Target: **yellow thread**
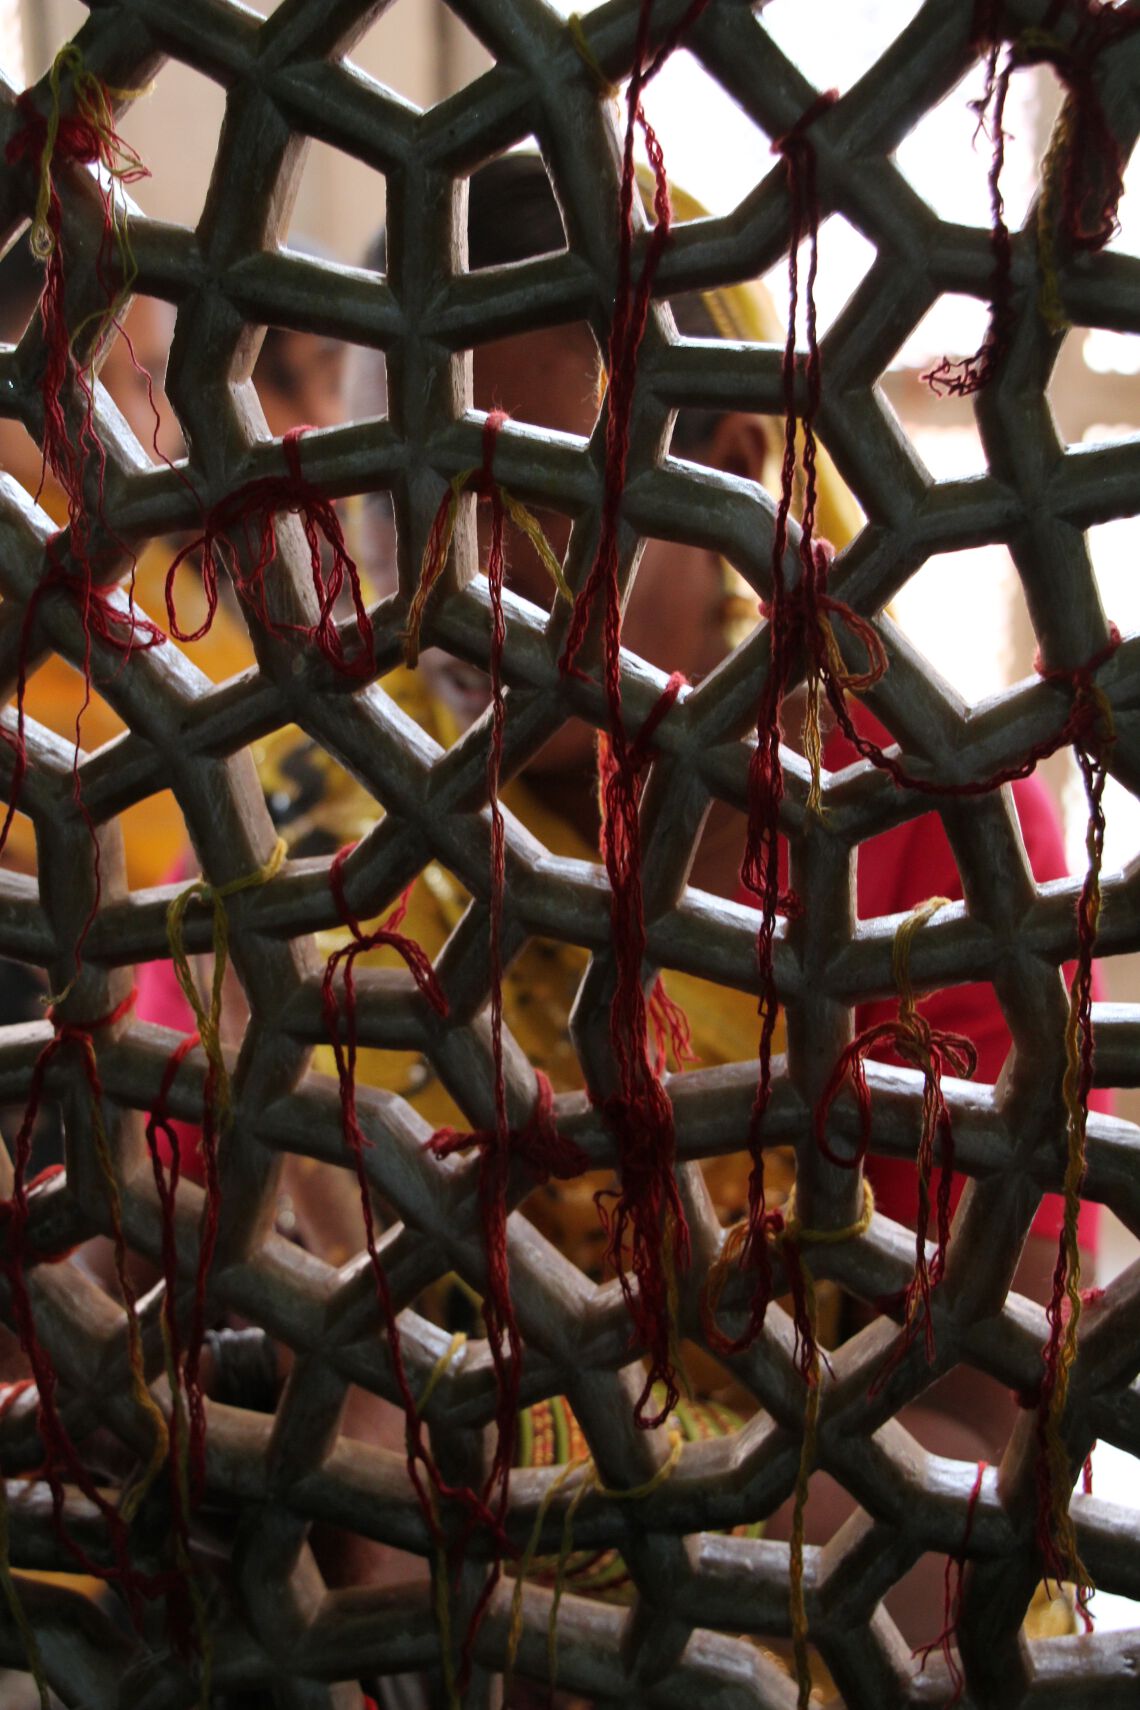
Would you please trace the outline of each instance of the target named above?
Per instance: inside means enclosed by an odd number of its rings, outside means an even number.
[[[610,1488],[603,1484],[592,1459],[571,1463],[571,1470],[580,1466],[584,1469],[584,1476],[568,1505],[564,1519],[548,1626],[548,1666],[550,1690],[555,1691],[557,1672],[557,1620],[569,1560],[573,1552],[573,1528],[577,1510],[586,1494],[595,1490],[601,1495],[618,1501],[640,1501],[651,1495],[666,1482],[679,1462],[683,1446],[683,1435],[675,1429],[669,1432],[670,1449],[667,1458],[650,1478],[638,1486],[627,1488]]]
[[[817,612],[816,621],[832,683],[844,693],[862,694],[875,685],[887,672],[887,659],[882,643],[872,625],[844,607],[846,618],[867,653],[868,664],[863,671],[849,669],[840,648],[832,621],[825,610]],[[802,726],[804,753],[809,762],[810,782],[807,804],[809,811],[821,812],[822,739],[820,713],[822,688],[819,670],[813,656],[805,684],[807,696]]]
[[[0,1585],[11,1616],[21,1638],[26,1663],[35,1683],[39,1696],[41,1710],[50,1710],[50,1696],[43,1659],[34,1629],[23,1605],[11,1564],[10,1549],[10,1513],[5,1479],[0,1475]]]
[[[941,909],[950,905],[950,899],[943,897],[931,897],[913,909],[896,931],[892,949],[892,976],[900,997],[900,1017],[908,1023],[915,1012],[915,997],[909,974],[909,961],[912,943],[918,931]]]
[[[45,139],[41,157],[39,182],[30,235],[30,247],[37,260],[46,263],[56,245],[49,218],[52,194],[52,164],[61,116],[60,83],[63,71],[72,59],[78,57],[78,51],[70,44],[59,52],[50,70],[49,83],[51,102],[45,129]]]
[[[573,1550],[573,1528],[578,1508],[587,1492],[596,1487],[596,1474],[592,1460],[584,1463],[588,1473],[577,1488],[567,1508],[564,1518],[547,1632],[547,1652],[549,1685],[552,1695],[556,1688],[558,1661],[558,1614],[564,1588],[566,1573]]]
[[[612,1488],[604,1485],[599,1478],[595,1467],[593,1473],[594,1486],[603,1497],[618,1501],[639,1501],[648,1497],[664,1484],[674,1471],[680,1459],[683,1447],[683,1436],[678,1430],[669,1430],[670,1451],[666,1459],[649,1479],[637,1486],[626,1488]]]
[[[257,870],[216,888],[202,878],[194,881],[171,902],[167,911],[167,935],[171,960],[178,983],[195,1017],[201,1043],[212,1072],[220,1129],[228,1120],[231,1109],[231,1090],[223,1055],[220,1034],[223,991],[229,944],[229,926],[225,900],[270,881],[279,872],[288,851],[284,840],[278,839],[268,860]],[[185,945],[184,922],[190,903],[200,899],[212,906],[214,963],[209,1005],[204,1004],[196,986]]]
[[[810,782],[806,805],[809,812],[819,814],[822,810],[821,774],[822,770],[822,742],[820,718],[820,698],[821,688],[818,676],[813,672],[806,685],[807,694],[802,729],[804,753],[809,765]]]
[[[1066,1065],[1062,1091],[1067,1113],[1066,1167],[1063,1186],[1064,1208],[1061,1240],[1066,1272],[1065,1289],[1069,1312],[1058,1353],[1055,1380],[1045,1421],[1045,1450],[1047,1454],[1053,1527],[1060,1552],[1085,1600],[1095,1586],[1080,1556],[1069,1508],[1070,1471],[1062,1431],[1071,1371],[1076,1358],[1082,1309],[1079,1234],[1080,1190],[1086,1167],[1086,1113],[1080,1095],[1080,998],[1077,971],[1071,981],[1065,1036]],[[1090,810],[1086,828],[1086,854],[1089,879],[1089,915],[1091,931],[1095,940],[1101,906],[1101,894],[1095,810],[1098,803],[1086,776]],[[1116,738],[1112,708],[1102,689],[1093,685],[1090,691],[1096,704],[1106,746]]]
[[[1101,742],[1103,746],[1110,746],[1115,740],[1116,732],[1114,715],[1112,705],[1106,693],[1098,683],[1089,684],[1087,691],[1096,706],[1103,732]]]
[[[436,1361],[416,1405],[417,1414],[422,1415],[430,1402],[431,1398],[454,1358],[467,1341],[466,1334],[457,1331],[452,1337],[449,1346]]]
[[[598,92],[604,99],[617,100],[620,96],[620,87],[608,79],[592,50],[585,33],[583,22],[579,13],[573,12],[567,17],[567,29],[575,49],[586,68],[590,72]]]
[[[444,567],[456,527],[460,497],[476,471],[469,469],[455,476],[450,483],[450,495],[443,529],[433,556],[431,535],[429,536],[421,566],[419,583],[409,608],[407,623],[402,637],[405,664],[414,669],[418,662],[420,646],[420,633],[424,612],[432,587]]]
[[[540,1502],[530,1536],[517,1568],[512,1599],[507,1649],[503,1675],[504,1682],[503,1695],[504,1703],[510,1703],[510,1687],[522,1633],[522,1601],[525,1582],[532,1568],[545,1522],[554,1499],[572,1474],[589,1463],[583,1459],[576,1459],[565,1464],[548,1483]],[[553,1691],[553,1676],[550,1685]]]
[[[116,199],[114,185],[144,173],[140,156],[116,135],[111,100],[132,101],[146,90],[110,88],[86,69],[82,54],[74,44],[66,44],[56,56],[49,75],[50,107],[46,122],[36,203],[31,226],[30,247],[37,260],[47,262],[57,242],[50,221],[53,186],[52,170],[62,114],[61,82],[66,73],[72,78],[76,110],[104,145],[99,167],[113,183],[106,193],[111,227],[120,258],[121,278],[114,297],[106,308],[93,311],[71,333],[69,342],[73,345],[86,326],[98,322],[101,331],[115,320],[139,273],[127,215]]]
[[[863,1180],[863,1207],[859,1216],[852,1224],[839,1228],[812,1228],[801,1225],[797,1211],[794,1185],[784,1208],[784,1230],[776,1236],[773,1244],[777,1249],[786,1242],[793,1242],[798,1246],[839,1244],[862,1236],[869,1229],[874,1213],[874,1196],[870,1181]]]
[[[702,1322],[706,1335],[715,1343],[719,1333],[716,1326],[716,1314],[729,1274],[747,1243],[749,1232],[748,1220],[744,1219],[733,1225],[726,1235],[719,1252],[710,1266],[701,1295],[701,1310]]]
[[[417,587],[409,607],[406,625],[402,636],[404,659],[408,668],[415,668],[419,658],[422,623],[429,597],[444,568],[454,536],[461,497],[480,470],[471,468],[455,476],[449,484],[449,495],[442,529],[437,533],[434,526],[426,544]],[[504,488],[498,484],[496,490],[507,516],[532,544],[561,597],[572,604],[573,596],[559,560],[535,515]]]
[[[180,1531],[176,1530],[174,1540],[175,1564],[185,1583],[191,1602],[200,1663],[199,1710],[210,1710],[212,1689],[213,1645],[205,1601],[196,1573]],[[171,1395],[172,1412],[177,1427],[178,1455],[172,1470],[178,1487],[183,1517],[190,1513],[189,1469],[189,1431],[180,1378],[175,1365],[171,1338],[173,1306],[168,1297],[164,1302],[161,1324],[165,1368]]]
[[[501,487],[499,493],[508,516],[518,529],[530,540],[562,598],[569,604],[573,604],[573,595],[560,562],[536,517],[516,499]]]

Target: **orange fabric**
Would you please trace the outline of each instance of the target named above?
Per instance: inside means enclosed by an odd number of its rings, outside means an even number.
[[[168,790],[130,807],[119,817],[125,841],[128,883],[134,889],[157,885],[164,880],[188,844],[185,827],[174,796]],[[83,702],[84,686],[81,674],[55,653],[48,656],[30,679],[26,697],[26,716],[70,742],[74,742],[76,720]],[[224,681],[253,662],[253,654],[240,616],[221,605],[210,634],[186,652],[192,660],[214,682]],[[174,549],[160,540],[146,549],[136,569],[135,605],[165,629],[164,580]],[[107,701],[94,692],[82,718],[81,736],[83,751],[89,755],[123,732],[124,725]],[[10,854],[13,864],[31,871],[35,866],[34,839],[30,823],[19,815],[11,831]],[[180,609],[191,615],[193,591],[179,586]]]

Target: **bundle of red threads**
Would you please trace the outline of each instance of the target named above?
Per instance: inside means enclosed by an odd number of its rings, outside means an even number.
[[[112,92],[87,69],[80,50],[71,43],[57,55],[49,74],[50,106],[46,118],[28,92],[16,102],[23,123],[9,140],[5,157],[10,164],[26,163],[37,175],[38,190],[30,237],[34,254],[47,265],[39,309],[44,348],[42,381],[44,479],[49,470],[58,479],[67,507],[67,532],[48,541],[46,572],[27,605],[21,633],[17,675],[17,732],[6,740],[13,749],[13,777],[0,838],[2,852],[18,805],[27,762],[24,722],[24,696],[35,619],[41,597],[52,588],[64,590],[79,602],[84,634],[84,699],[76,719],[74,786],[76,804],[87,819],[78,784],[82,721],[92,694],[92,635],[123,653],[159,645],[166,638],[156,625],[135,616],[131,597],[126,616],[115,607],[100,582],[94,560],[94,533],[86,486],[89,475],[94,477],[94,514],[102,520],[106,456],[96,428],[94,382],[89,359],[75,353],[77,340],[96,355],[114,330],[126,337],[118,320],[136,276],[126,213],[116,204],[117,191],[148,175],[145,166],[114,128],[114,100],[136,92]],[[98,167],[93,180],[102,204],[102,230],[95,271],[102,302],[74,331],[68,324],[63,229],[63,208],[57,179],[62,166]],[[75,948],[76,975],[80,970],[82,946],[100,900],[99,848],[94,826],[88,817],[95,863],[95,896]],[[74,102],[72,111],[64,111],[64,81]],[[131,554],[115,541],[110,556]]]
[[[211,630],[217,611],[219,565],[227,567],[237,594],[264,631],[275,638],[300,637],[312,644],[338,674],[363,682],[376,672],[373,625],[365,604],[358,567],[349,552],[335,504],[305,477],[301,464],[299,439],[312,428],[304,424],[288,429],[282,440],[287,473],[254,478],[238,487],[207,510],[200,535],[181,548],[166,573],[166,604],[170,633],[184,644],[200,640]],[[311,626],[283,624],[271,615],[265,579],[277,556],[276,518],[287,511],[298,516],[309,552],[312,583],[318,606],[317,622]],[[175,586],[179,568],[191,559],[199,570],[207,613],[196,630],[184,630],[177,619]],[[346,589],[350,594],[357,625],[358,646],[352,654],[345,651],[336,619],[336,609]]]
[[[648,1368],[635,1410],[638,1422],[649,1429],[664,1422],[679,1396],[671,1299],[690,1256],[689,1232],[674,1173],[675,1143],[672,1108],[650,1053],[648,1008],[642,982],[646,946],[638,807],[640,755],[625,726],[620,678],[621,600],[618,529],[627,471],[638,354],[648,319],[654,281],[671,228],[672,212],[662,150],[641,106],[643,90],[709,2],[696,0],[650,59],[652,0],[642,0],[628,92],[620,193],[618,275],[609,345],[604,488],[598,543],[590,573],[577,596],[560,663],[563,672],[575,672],[601,599],[603,665],[611,771],[603,781],[606,835],[603,853],[611,890],[614,982],[609,1028],[616,1086],[609,1094],[593,1093],[617,1141],[620,1187],[608,1219],[608,1259],[619,1277],[637,1341],[648,1353]],[[640,126],[655,181],[654,224],[646,238],[640,273],[633,274],[634,140]]]

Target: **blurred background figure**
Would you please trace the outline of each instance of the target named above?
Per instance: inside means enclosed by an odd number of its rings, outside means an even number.
[[[267,329],[252,376],[270,434],[277,439],[294,426],[305,425],[317,428],[333,427],[344,419],[344,379],[346,351],[342,342],[320,335],[275,328]]]

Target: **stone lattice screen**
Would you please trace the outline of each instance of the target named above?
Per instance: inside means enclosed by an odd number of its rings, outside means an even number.
[[[385,7],[373,0],[286,0],[266,23],[230,0],[112,0],[94,5],[79,40],[88,66],[119,90],[146,85],[172,55],[226,86],[228,105],[209,200],[196,232],[134,218],[137,289],[178,307],[168,389],[190,446],[193,487],[211,503],[255,475],[283,473],[282,446],[260,438],[246,380],[262,324],[317,331],[387,352],[390,414],[305,439],[305,474],[335,498],[387,489],[395,501],[401,594],[377,606],[378,678],[364,689],[337,676],[312,649],[255,633],[258,667],[215,689],[175,644],[123,657],[95,642],[95,682],[130,731],[81,765],[83,803],[100,826],[103,895],[85,950],[88,1016],[114,1007],[138,963],[167,955],[166,893],[129,894],[115,815],[172,786],[205,875],[219,886],[265,863],[275,837],[246,745],[295,722],[375,796],[378,818],[347,871],[359,916],[381,912],[434,857],[474,898],[438,963],[451,1014],[440,1022],[403,975],[361,975],[361,1040],[425,1053],[476,1129],[489,1123],[487,720],[444,753],[384,693],[431,522],[449,479],[481,460],[463,352],[503,333],[588,319],[604,345],[615,280],[620,119],[561,23],[539,0],[462,0],[453,8],[498,62],[466,90],[421,113],[341,59]],[[1108,640],[1083,530],[1140,509],[1140,446],[1066,449],[1046,399],[1057,344],[1023,289],[1009,360],[976,405],[988,474],[934,483],[877,388],[877,378],[941,292],[987,297],[993,268],[989,233],[940,223],[897,171],[890,151],[969,66],[972,0],[929,0],[887,53],[814,127],[823,211],[842,211],[878,251],[875,263],[824,342],[821,436],[870,520],[834,565],[833,588],[878,623],[891,666],[871,700],[913,767],[947,783],[991,774],[1057,730],[1069,697],[1040,679],[968,711],[882,612],[929,556],[992,541],[1009,545],[1046,664],[1073,669]],[[335,1270],[271,1232],[282,1158],[291,1151],[346,1166],[335,1085],[306,1071],[322,1031],[315,933],[337,925],[326,861],[299,860],[229,905],[232,955],[250,1006],[227,1138],[212,1305],[264,1326],[298,1356],[274,1419],[210,1405],[209,1502],[238,1516],[230,1566],[211,1589],[216,1688],[267,1685],[282,1705],[356,1707],[359,1677],[433,1669],[439,1653],[435,1614],[420,1590],[326,1594],[306,1540],[322,1520],[427,1556],[431,1544],[399,1454],[337,1441],[347,1385],[395,1394],[365,1255]],[[921,1673],[879,1600],[921,1555],[960,1547],[976,1469],[923,1452],[894,1415],[960,1361],[1027,1395],[1039,1384],[1045,1312],[1009,1289],[1041,1193],[1060,1188],[1066,1126],[1059,1088],[1078,881],[1033,886],[1008,793],[940,807],[968,897],[920,933],[912,956],[918,987],[992,981],[1016,1042],[999,1087],[950,1087],[958,1163],[970,1175],[936,1308],[937,1368],[915,1346],[887,1390],[868,1392],[898,1327],[879,1318],[836,1352],[824,1377],[817,1460],[860,1505],[829,1547],[806,1552],[810,1631],[846,1704],[944,1703],[951,1685],[940,1661]],[[638,1505],[593,1493],[577,1511],[576,1543],[620,1546],[637,1587],[633,1610],[565,1599],[558,1684],[604,1703],[789,1706],[795,1684],[752,1640],[788,1637],[788,1546],[730,1534],[784,1502],[795,1482],[804,1407],[787,1314],[773,1306],[757,1346],[731,1363],[758,1410],[733,1439],[687,1445],[672,1474]],[[809,1115],[863,1000],[890,995],[894,919],[856,921],[850,885],[859,844],[931,807],[866,764],[825,779],[824,816],[806,813],[807,767],[788,751],[784,818],[803,915],[778,929],[777,973],[789,1023],[765,1139],[796,1148],[804,1216],[817,1225],[851,1223],[860,1185],[817,1153]],[[714,797],[745,808],[749,741],[769,647],[764,624],[663,722],[642,818],[651,961],[754,992],[756,914],[682,887],[703,807]],[[696,539],[722,553],[763,593],[770,575],[773,504],[756,486],[668,459],[670,413],[682,404],[781,413],[779,349],[686,342],[655,306],[641,358],[621,552],[632,577],[639,534]],[[1018,1631],[1036,1580],[1033,1413],[1025,1413],[973,1514],[960,1636],[969,1703],[1133,1705],[1140,1690],[1140,1634],[1023,1641]],[[642,1484],[667,1457],[665,1435],[635,1429],[628,1318],[616,1284],[597,1288],[516,1216],[509,1260],[526,1347],[523,1399],[568,1395],[610,1488]],[[426,1124],[396,1096],[360,1088],[372,1182],[404,1219],[382,1242],[414,1388],[425,1385],[449,1338],[406,1305],[449,1269],[483,1284],[474,1161],[442,1168],[423,1152]],[[33,727],[22,805],[37,829],[39,880],[0,875],[0,950],[64,984],[94,883],[91,837],[73,799],[70,746]],[[100,1429],[140,1452],[147,1429],[129,1394],[125,1315],[72,1260],[32,1270],[35,1316],[77,1441]],[[605,1084],[611,931],[604,871],[551,856],[509,821],[505,944],[513,955],[529,935],[578,944],[593,955],[577,1001],[574,1038],[595,1084]],[[71,1590],[28,1591],[51,1682],[69,1706],[175,1706],[194,1702],[194,1683],[157,1625],[129,1639]],[[336,268],[277,248],[311,136],[363,160],[385,176],[389,239],[387,277]],[[565,253],[468,276],[460,240],[465,174],[531,135],[545,155],[569,234]],[[1097,1437],[1140,1454],[1140,1277],[1125,1272],[1084,1321],[1065,1432],[1074,1472]],[[133,1017],[95,1040],[129,1242],[152,1262],[159,1256],[159,1212],[141,1130],[175,1037]],[[674,1077],[671,1088],[696,1259],[681,1293],[685,1334],[700,1341],[699,1291],[722,1236],[696,1161],[740,1148],[753,1096],[755,1062]],[[604,723],[601,689],[557,671],[566,618],[509,598],[507,770],[517,770],[570,714]],[[686,44],[767,135],[783,135],[816,96],[743,0],[714,0]],[[659,297],[761,275],[788,245],[785,176],[778,162],[733,215],[676,227],[656,282]],[[511,423],[501,431],[495,470],[513,495],[574,519],[565,571],[576,587],[590,568],[601,494],[602,429],[587,443]],[[102,399],[106,531],[134,545],[196,527],[200,514],[183,478],[150,462]],[[67,1122],[67,1174],[33,1196],[33,1238],[59,1249],[108,1228],[80,1062],[62,1052],[49,1081]],[[496,1399],[486,1344],[472,1342],[435,1388],[426,1417],[444,1471],[475,1478]],[[45,1487],[16,1476],[39,1462],[34,1396],[23,1396],[0,1424],[16,1566],[68,1569]],[[0,480],[0,661],[12,694],[24,607],[44,570],[50,520],[7,478]],[[1074,325],[1140,332],[1140,262],[1104,253],[1064,264],[1060,296]],[[914,1259],[910,1234],[878,1215],[861,1238],[820,1250],[815,1269],[869,1302],[903,1290]],[[430,611],[426,639],[477,665],[488,661],[488,600],[469,516],[459,530],[453,591]],[[1140,1234],[1140,1138],[1127,1122],[1091,1118],[1085,1191]],[[1140,1543],[1111,1503],[1073,1497],[1081,1553],[1098,1586],[1140,1599]],[[1140,638],[1127,638],[1100,676],[1116,724],[1109,769],[1129,789],[1140,782]],[[904,1070],[872,1068],[875,1152],[914,1157],[922,1082]],[[1140,34],[1102,65],[1100,96],[1125,158],[1140,124]],[[1140,1011],[1097,1011],[1097,1083],[1140,1082]],[[272,597],[283,620],[314,621],[308,562],[295,521],[280,521]],[[35,326],[0,362],[0,408],[42,430]],[[621,0],[586,20],[594,56],[615,80],[630,66],[638,7]],[[1140,949],[1138,876],[1106,879],[1100,953]],[[102,215],[95,184],[72,170],[63,182],[70,255],[94,257]],[[470,1703],[491,1695],[506,1643],[509,1578],[480,1630]],[[47,1023],[0,1035],[1,1096],[22,1102]],[[33,643],[80,666],[84,640],[74,601],[40,603]],[[609,1133],[580,1093],[559,1099],[559,1121],[599,1165],[614,1161]],[[549,1590],[526,1593],[519,1673],[544,1679]],[[662,693],[663,674],[627,656],[624,701],[634,729]],[[551,1474],[529,1471],[512,1481],[510,1534],[521,1547]],[[4,169],[0,242],[15,238],[33,212],[29,176]],[[144,1301],[148,1377],[164,1401],[158,1290]],[[176,1115],[198,1117],[205,1063],[195,1052],[171,1096]],[[534,1072],[512,1046],[507,1089],[516,1117],[534,1100]],[[72,260],[73,315],[100,302],[94,268]],[[200,1200],[186,1187],[179,1221],[189,1288]],[[1001,10],[1009,34],[1041,22],[1046,0],[1010,0]],[[101,1525],[77,1494],[67,1524],[98,1553]],[[1015,284],[1033,278],[1032,220],[1014,242]],[[4,1613],[0,1659],[22,1667],[21,1639]],[[683,15],[683,0],[657,0],[657,38]],[[210,917],[189,914],[189,947],[209,950]],[[556,1550],[564,1497],[553,1502],[544,1543]],[[476,1537],[465,1577],[469,1597],[483,1571]],[[854,1107],[841,1100],[835,1129],[854,1137]],[[0,146],[17,124],[4,89]]]

